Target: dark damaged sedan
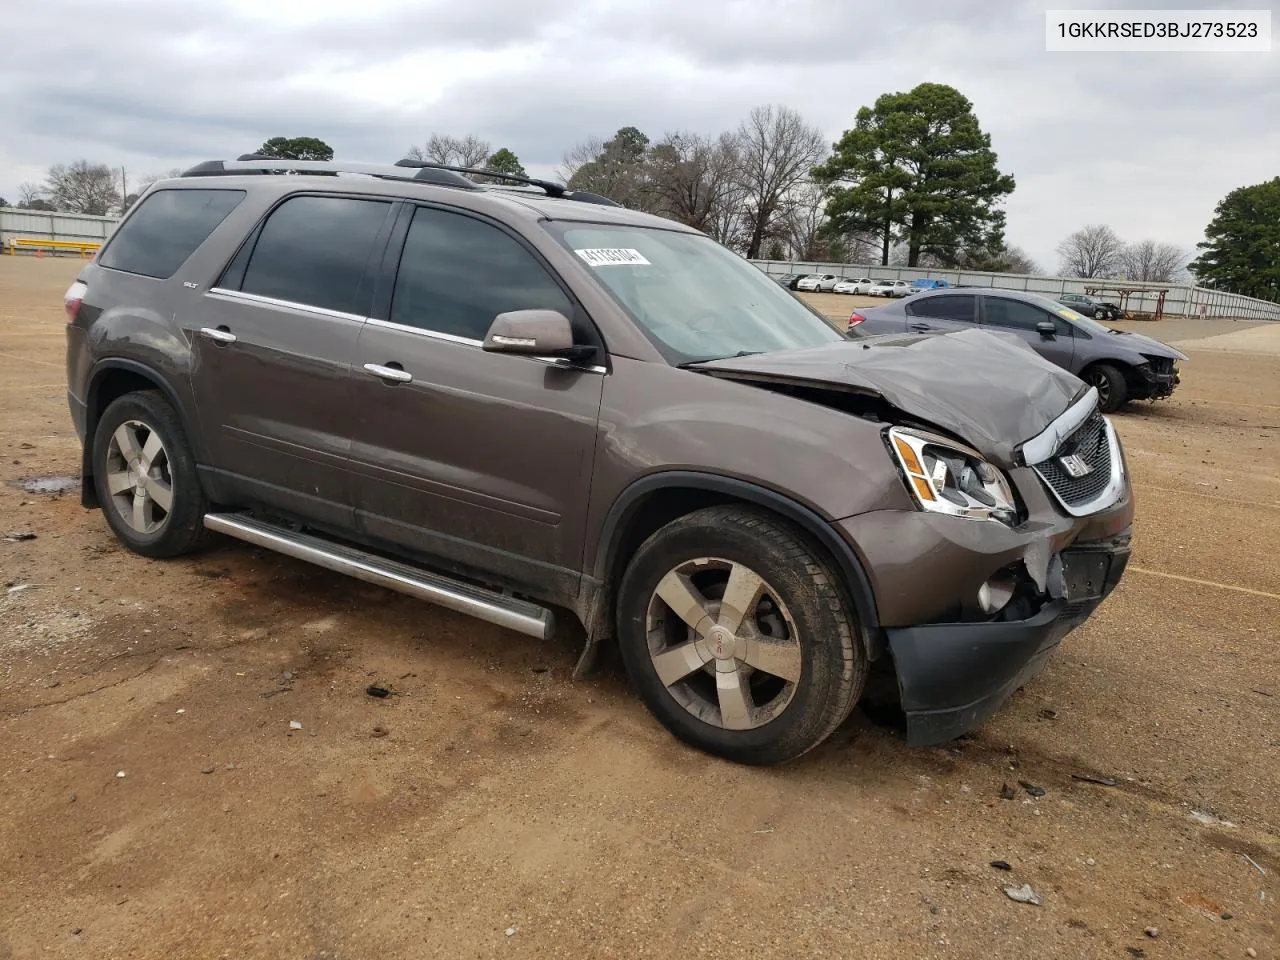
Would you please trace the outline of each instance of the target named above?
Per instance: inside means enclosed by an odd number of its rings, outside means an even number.
[[[131,550],[158,559],[196,551],[212,530],[543,639],[561,616],[579,620],[586,640],[578,672],[588,669],[602,641],[616,641],[632,681],[657,719],[688,744],[740,762],[766,764],[794,758],[822,742],[858,704],[873,664],[896,677],[911,744],[935,744],[973,729],[1044,665],[1056,645],[1116,587],[1128,560],[1133,507],[1122,448],[1092,386],[1038,355],[1016,336],[969,329],[943,335],[847,336],[748,263],[696,231],[552,184],[520,178],[514,190],[415,160],[391,166],[248,159],[210,162],[149,189],[66,294],[70,410],[83,443],[83,495]]]
[[[1098,390],[1100,410],[1113,413],[1130,400],[1155,400],[1169,397],[1179,382],[1177,362],[1188,359],[1182,353],[1150,337],[1110,328],[1068,306],[1037,295],[1018,291],[973,289],[960,292],[925,293],[895,304],[854,312],[849,324],[871,334],[910,332],[947,332],[975,327],[1015,335],[1046,359],[1075,374]]]

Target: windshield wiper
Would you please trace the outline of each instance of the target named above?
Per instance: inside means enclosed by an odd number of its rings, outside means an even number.
[[[725,359],[731,359],[762,354],[764,351],[743,350],[727,356],[708,357],[687,361],[677,364],[677,368],[686,368],[700,364],[712,362]]]

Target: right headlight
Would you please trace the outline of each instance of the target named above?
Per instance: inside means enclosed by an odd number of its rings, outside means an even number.
[[[1003,473],[987,462],[976,452],[938,435],[903,427],[892,427],[888,432],[889,445],[905,477],[908,486],[919,508],[925,511],[976,520],[993,520],[1011,526],[1016,523],[1017,513],[1012,491]]]

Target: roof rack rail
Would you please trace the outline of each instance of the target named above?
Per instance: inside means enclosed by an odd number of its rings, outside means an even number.
[[[358,162],[291,160],[264,156],[259,154],[245,154],[232,161],[216,160],[204,161],[183,172],[182,177],[242,175],[296,172],[334,175],[342,173],[354,173],[386,179],[429,183],[466,189],[481,189],[475,182],[457,173],[433,168],[420,170],[410,175],[402,166]]]
[[[622,206],[616,202],[599,194],[583,191],[572,191],[564,185],[550,181],[486,169],[448,165],[408,158],[397,160],[395,166],[423,170],[438,170],[473,176],[483,176],[489,178],[541,189],[550,197],[609,206]]]
[[[405,158],[393,164],[379,164],[360,162],[292,160],[248,153],[231,160],[210,160],[199,163],[183,172],[180,177],[220,176],[295,172],[333,175],[351,173],[393,180],[421,182],[472,190],[484,189],[470,176],[480,176],[542,190],[551,197],[615,207],[622,205],[601,195],[585,191],[574,191],[554,182],[483,169],[453,166]]]

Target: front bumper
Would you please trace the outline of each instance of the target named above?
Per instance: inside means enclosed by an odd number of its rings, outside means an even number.
[[[1067,633],[1085,621],[1118,584],[1130,557],[1129,532],[1108,540],[1076,544],[1056,555],[1051,564],[1043,606],[1029,619],[1002,622],[940,623],[885,630],[897,675],[902,706],[907,718],[907,741],[912,746],[934,745],[971,731],[1000,708],[1010,695],[1042,670],[1055,647]]]
[[[1148,366],[1137,367],[1140,374],[1140,383],[1134,394],[1134,399],[1161,399],[1169,397],[1180,382],[1180,377],[1176,370],[1172,372],[1156,372]]]

